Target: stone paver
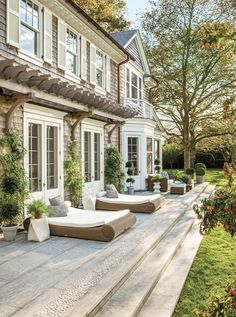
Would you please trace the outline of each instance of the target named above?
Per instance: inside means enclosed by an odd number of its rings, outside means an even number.
[[[6,242],[0,239],[0,284],[4,285],[4,289],[0,287],[0,303],[4,303],[4,309],[1,304],[1,317],[11,316],[61,316],[68,315],[78,301],[80,302],[82,309],[92,310],[94,306],[98,305],[101,298],[108,295],[113,287],[121,282],[122,277],[133,272],[150,248],[154,248],[166,230],[180,218],[182,213],[207,185],[204,184],[191,193],[172,201],[156,213],[151,215],[137,214],[137,224],[117,239],[109,243],[67,238],[54,237],[40,244],[26,241],[26,236],[22,234],[17,236],[17,241],[13,243]],[[7,269],[8,264],[12,268]],[[94,301],[92,298],[95,293]]]

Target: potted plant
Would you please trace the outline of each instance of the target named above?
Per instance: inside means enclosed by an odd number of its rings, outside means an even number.
[[[195,169],[193,168],[187,168],[185,172],[186,174],[187,175],[191,177],[192,179],[195,173]]]
[[[129,183],[129,186],[127,186],[128,192],[129,195],[133,195],[134,193],[134,186],[131,185],[135,182],[135,180],[132,176],[134,175],[134,170],[133,163],[131,161],[127,161],[125,167],[127,168],[127,172],[128,178],[126,180],[127,183]]]
[[[161,169],[160,164],[160,160],[159,159],[155,159],[154,163],[155,167],[155,171],[158,175],[159,174]]]
[[[28,206],[28,213],[33,217],[36,219],[41,219],[43,214],[50,213],[51,209],[50,206],[46,205],[46,204],[43,200],[37,199],[39,200],[33,200]]]
[[[198,184],[202,184],[204,181],[204,177],[206,173],[206,172],[205,168],[199,167],[201,168],[196,169],[196,176],[197,182]]]
[[[17,221],[17,217],[20,213],[20,208],[16,201],[6,201],[1,204],[0,209],[0,218],[3,223],[1,227],[5,241],[11,241],[15,240],[16,235],[18,227]]]
[[[160,184],[162,177],[158,174],[156,174],[156,175],[152,177],[152,181],[154,182],[154,188],[153,186],[154,192],[159,193],[160,193]]]

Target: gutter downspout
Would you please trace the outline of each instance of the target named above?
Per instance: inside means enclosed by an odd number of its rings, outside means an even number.
[[[118,64],[117,68],[118,70],[118,96],[117,101],[120,106],[121,97],[120,84],[120,67],[124,64],[128,62],[129,62],[130,58],[129,54],[126,59],[127,60],[125,60]],[[120,137],[121,132],[121,128],[119,126],[118,129],[118,150],[120,154],[121,148],[121,135]]]

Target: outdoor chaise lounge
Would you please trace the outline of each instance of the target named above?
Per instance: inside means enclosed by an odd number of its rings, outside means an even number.
[[[119,194],[118,198],[109,198],[104,194],[105,195],[101,197],[101,196],[96,198],[96,205],[95,205],[97,210],[111,210],[115,211],[124,209],[128,209],[132,212],[152,213],[159,209],[161,206],[165,204],[165,200],[163,196],[159,194],[152,195],[148,196],[131,195]]]
[[[121,210],[116,212],[100,211],[94,211],[82,210],[70,207],[69,206],[69,211],[66,217],[47,217],[50,231],[50,235],[86,239],[93,240],[106,241],[110,241],[134,225],[136,221],[136,217],[128,210]],[[29,218],[26,218],[24,226],[27,231],[29,224]]]

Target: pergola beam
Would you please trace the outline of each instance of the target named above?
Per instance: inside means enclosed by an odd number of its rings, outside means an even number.
[[[77,115],[77,117],[74,123],[72,124],[71,129],[71,133],[72,139],[75,139],[75,134],[76,128],[77,128],[79,123],[84,119],[90,117],[92,115],[92,111],[88,112],[79,112]]]

